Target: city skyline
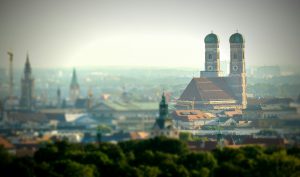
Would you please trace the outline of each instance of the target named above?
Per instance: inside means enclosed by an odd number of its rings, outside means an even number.
[[[249,66],[260,65],[299,65],[298,58],[300,54],[296,47],[300,45],[300,38],[298,34],[300,25],[297,20],[300,14],[297,10],[300,2],[292,1],[241,1],[232,0],[225,2],[212,1],[206,2],[191,1],[187,2],[179,1],[153,1],[149,2],[143,1],[87,1],[83,2],[79,1],[37,1],[33,0],[21,2],[1,0],[0,15],[1,29],[0,56],[1,66],[8,67],[8,60],[7,51],[11,49],[14,54],[14,64],[15,68],[21,68],[25,62],[27,50],[33,67],[67,67],[116,66],[144,66],[181,67],[204,68],[204,37],[212,31],[220,38],[220,59],[229,61],[229,37],[238,30],[246,39],[246,46],[245,57]]]

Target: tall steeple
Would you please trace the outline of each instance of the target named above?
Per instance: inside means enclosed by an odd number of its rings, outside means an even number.
[[[29,110],[33,108],[34,101],[33,98],[33,94],[34,80],[32,76],[32,71],[29,59],[29,54],[27,53],[25,65],[24,70],[24,75],[22,79],[21,80],[21,95],[20,106],[25,109],[27,109]]]
[[[75,68],[73,68],[72,78],[71,83],[71,88],[72,86],[75,87],[79,87],[78,81],[77,80],[77,76]]]
[[[164,93],[162,94],[162,98],[159,105],[159,117],[157,118],[152,130],[151,135],[153,137],[160,136],[164,136],[172,138],[178,138],[179,136],[178,130],[173,126],[173,120],[169,117],[168,106]]]
[[[26,75],[30,76],[31,74],[31,67],[29,59],[29,54],[27,53],[25,66],[24,73]]]
[[[56,91],[57,95],[57,107],[61,107],[61,91],[59,87],[57,89],[57,93]]]
[[[9,99],[11,100],[14,94],[14,88],[13,77],[14,79],[13,74],[13,53],[9,51],[7,53],[9,56]]]
[[[159,108],[159,117],[160,119],[164,119],[168,117],[169,114],[168,109],[168,104],[166,103],[166,99],[164,93],[162,95],[161,103],[160,101]]]
[[[204,40],[205,44],[205,71],[201,71],[200,74],[201,77],[219,77],[221,72],[220,69],[220,58],[219,43],[219,39],[217,35],[213,33],[211,33],[206,36]]]
[[[246,86],[246,77],[245,56],[245,50],[244,52],[245,44],[245,40],[241,33],[236,33],[232,35],[231,35],[229,40],[230,44],[230,76],[229,74],[230,79],[230,83],[229,85],[232,89],[234,94],[238,101],[242,106],[243,110],[247,107]]]
[[[73,70],[71,82],[70,87],[70,100],[72,103],[73,105],[79,97],[80,95],[80,88],[77,80],[77,76],[75,68]]]

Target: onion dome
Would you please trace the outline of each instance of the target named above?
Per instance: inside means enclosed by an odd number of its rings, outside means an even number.
[[[217,35],[213,33],[212,33],[210,34],[209,34],[205,37],[204,42],[207,43],[219,43],[219,39]]]
[[[231,34],[230,40],[229,38],[230,43],[244,43],[245,41],[243,37],[240,33],[236,33],[232,35]]]

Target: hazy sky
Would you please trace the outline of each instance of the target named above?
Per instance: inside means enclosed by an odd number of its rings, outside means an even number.
[[[229,37],[237,30],[244,35],[246,42],[246,65],[300,65],[300,9],[300,0],[209,0],[204,1],[198,0],[183,0],[179,1],[173,0],[121,0],[117,1],[111,0],[21,0],[0,0],[0,67],[7,66],[8,61],[6,51],[11,48],[15,55],[15,66],[20,67],[24,64],[27,50],[29,53],[31,62],[33,67],[64,67],[120,65],[141,66],[204,67],[204,37],[213,30],[220,38],[221,60],[229,60]]]

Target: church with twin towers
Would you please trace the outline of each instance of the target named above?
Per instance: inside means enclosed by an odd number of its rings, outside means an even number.
[[[229,75],[225,77],[221,75],[222,71],[220,69],[220,62],[219,39],[217,35],[213,33],[207,35],[204,40],[205,44],[205,70],[200,72],[200,77],[194,77],[190,82],[182,93],[177,103],[177,107],[183,109],[194,109],[215,110],[238,109],[246,109],[247,105],[246,88],[246,79],[245,56],[245,40],[242,34],[237,32],[231,35],[229,39],[230,47],[230,71]]]

